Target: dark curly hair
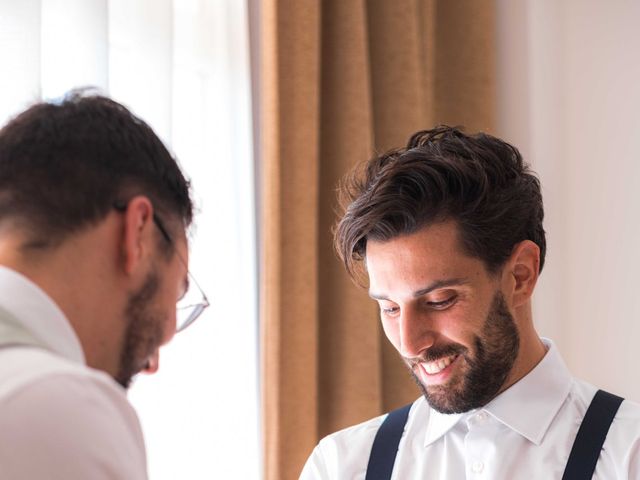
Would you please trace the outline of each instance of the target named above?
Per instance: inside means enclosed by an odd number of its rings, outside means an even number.
[[[351,276],[355,277],[355,266],[365,258],[367,240],[384,241],[415,232],[424,226],[449,220],[455,221],[459,229],[461,243],[467,254],[482,260],[490,273],[495,273],[506,261],[517,243],[527,239],[536,243],[540,249],[540,270],[544,264],[546,241],[543,226],[543,204],[539,181],[514,146],[487,134],[466,135],[461,129],[438,125],[435,129],[414,133],[405,148],[393,150],[371,160],[347,176],[339,189],[344,211],[334,230],[334,243],[338,254]]]

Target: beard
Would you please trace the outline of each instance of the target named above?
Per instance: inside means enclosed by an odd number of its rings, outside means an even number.
[[[480,332],[474,338],[473,351],[459,344],[454,344],[438,348],[431,348],[423,357],[408,359],[404,359],[409,367],[413,379],[417,383],[429,405],[436,410],[444,414],[461,413],[482,407],[491,401],[499,392],[512,368],[519,351],[519,333],[501,292],[496,292],[489,312]],[[424,385],[412,368],[418,363],[436,360],[458,354],[465,363],[462,371],[442,385]]]
[[[149,356],[161,345],[163,336],[162,319],[152,309],[153,302],[157,294],[159,286],[159,277],[155,269],[150,272],[141,288],[130,296],[125,311],[127,325],[124,336],[118,372],[114,379],[126,390],[130,387],[133,377],[146,367]]]

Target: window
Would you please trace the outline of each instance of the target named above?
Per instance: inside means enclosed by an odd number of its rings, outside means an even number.
[[[150,478],[155,480],[185,478],[260,478],[256,251],[247,14],[246,3],[233,0],[22,0],[18,2],[0,0],[0,60],[5,74],[0,77],[0,123],[35,100],[59,96],[74,86],[96,85],[146,120],[175,153],[192,182],[198,212],[192,237],[190,268],[213,304],[194,325],[174,338],[161,352],[159,373],[151,377],[140,376],[128,395],[138,411],[147,443]]]

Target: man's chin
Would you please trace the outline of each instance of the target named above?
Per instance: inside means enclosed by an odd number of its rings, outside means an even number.
[[[461,397],[463,396],[459,378],[451,378],[442,384],[432,385],[425,385],[415,372],[410,369],[411,375],[414,381],[417,385],[426,401],[432,408],[440,413],[447,414],[463,413],[469,410],[467,401]]]
[[[442,385],[438,385],[436,386],[432,386],[423,389],[423,395],[431,407],[437,411],[444,414],[452,414],[463,413],[469,410],[467,402],[460,402],[460,397],[459,393],[452,391],[452,389]]]
[[[147,364],[146,360],[144,363],[138,362],[136,367],[128,366],[122,366],[120,372],[114,378],[115,381],[126,390],[130,389],[135,382],[140,373],[145,371]]]
[[[137,373],[125,372],[121,371],[121,372],[113,378],[123,389],[128,390],[133,384]]]

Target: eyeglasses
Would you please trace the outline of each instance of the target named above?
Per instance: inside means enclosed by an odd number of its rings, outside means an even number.
[[[206,295],[189,270],[186,262],[176,249],[176,254],[187,271],[188,279],[188,284],[185,294],[177,301],[177,316],[176,333],[183,331],[195,321],[210,304]],[[153,214],[153,221],[163,237],[170,245],[174,245],[174,241],[155,212]],[[128,204],[121,202],[116,202],[113,206],[118,212],[125,212]]]

